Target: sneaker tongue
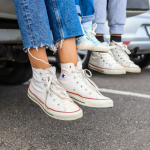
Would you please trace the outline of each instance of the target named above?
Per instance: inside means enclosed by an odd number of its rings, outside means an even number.
[[[79,71],[83,70],[82,69],[82,65],[81,61],[78,61],[76,69]]]
[[[45,75],[49,75],[50,74],[55,76],[56,72],[56,68],[55,67],[51,67],[44,70],[45,71]]]
[[[84,30],[92,30],[92,24],[90,23],[86,23],[82,24]]]

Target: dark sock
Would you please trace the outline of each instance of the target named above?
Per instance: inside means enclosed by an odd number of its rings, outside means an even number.
[[[101,42],[104,42],[104,37],[102,36],[96,36],[97,40]]]
[[[114,41],[117,42],[121,42],[122,40],[121,41],[121,36],[111,36],[110,42]]]

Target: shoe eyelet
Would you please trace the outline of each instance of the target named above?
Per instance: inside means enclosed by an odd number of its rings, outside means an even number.
[[[59,106],[61,104],[56,104]]]
[[[48,84],[44,84],[44,87],[48,86],[46,85]]]
[[[70,67],[71,69],[71,66]]]
[[[76,90],[74,89],[73,89],[74,91]]]
[[[52,94],[50,94],[50,97],[52,97]]]
[[[42,78],[42,81],[46,81],[45,78]]]
[[[104,59],[103,62],[105,62]]]
[[[118,56],[120,56],[119,54]]]
[[[102,56],[101,59],[103,59]]]
[[[87,91],[87,89],[84,90]]]
[[[55,102],[55,99],[52,100]]]
[[[76,79],[76,77],[73,78]]]
[[[92,92],[88,93],[91,94],[91,93]]]
[[[80,82],[75,82],[78,84]]]
[[[81,89],[83,87],[81,84]]]
[[[42,73],[41,72],[38,74],[42,76]]]

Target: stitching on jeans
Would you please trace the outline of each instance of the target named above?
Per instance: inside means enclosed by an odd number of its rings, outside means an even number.
[[[28,14],[25,7],[24,6],[27,6],[28,7],[26,3],[26,0],[23,0],[23,6],[25,11],[25,14],[27,18],[27,21],[31,35],[32,41],[33,46],[34,44],[32,32],[29,21]]]
[[[57,22],[59,27],[59,30],[61,37],[62,40],[64,37],[62,26],[60,20],[59,14],[57,9],[55,0],[52,0],[52,2],[55,14]]]

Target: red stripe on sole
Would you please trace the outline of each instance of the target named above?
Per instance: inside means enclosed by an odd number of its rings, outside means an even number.
[[[111,100],[109,99],[96,99],[84,97],[78,94],[67,91],[69,93],[74,94],[83,98],[95,100]]]
[[[72,113],[77,112],[81,110],[79,106],[78,105],[79,109],[79,110],[72,112],[67,112],[57,111],[48,107],[49,106],[45,105],[47,108],[51,110],[56,112],[67,113]],[[32,93],[30,89],[29,90],[38,100],[44,104],[36,95]]]

